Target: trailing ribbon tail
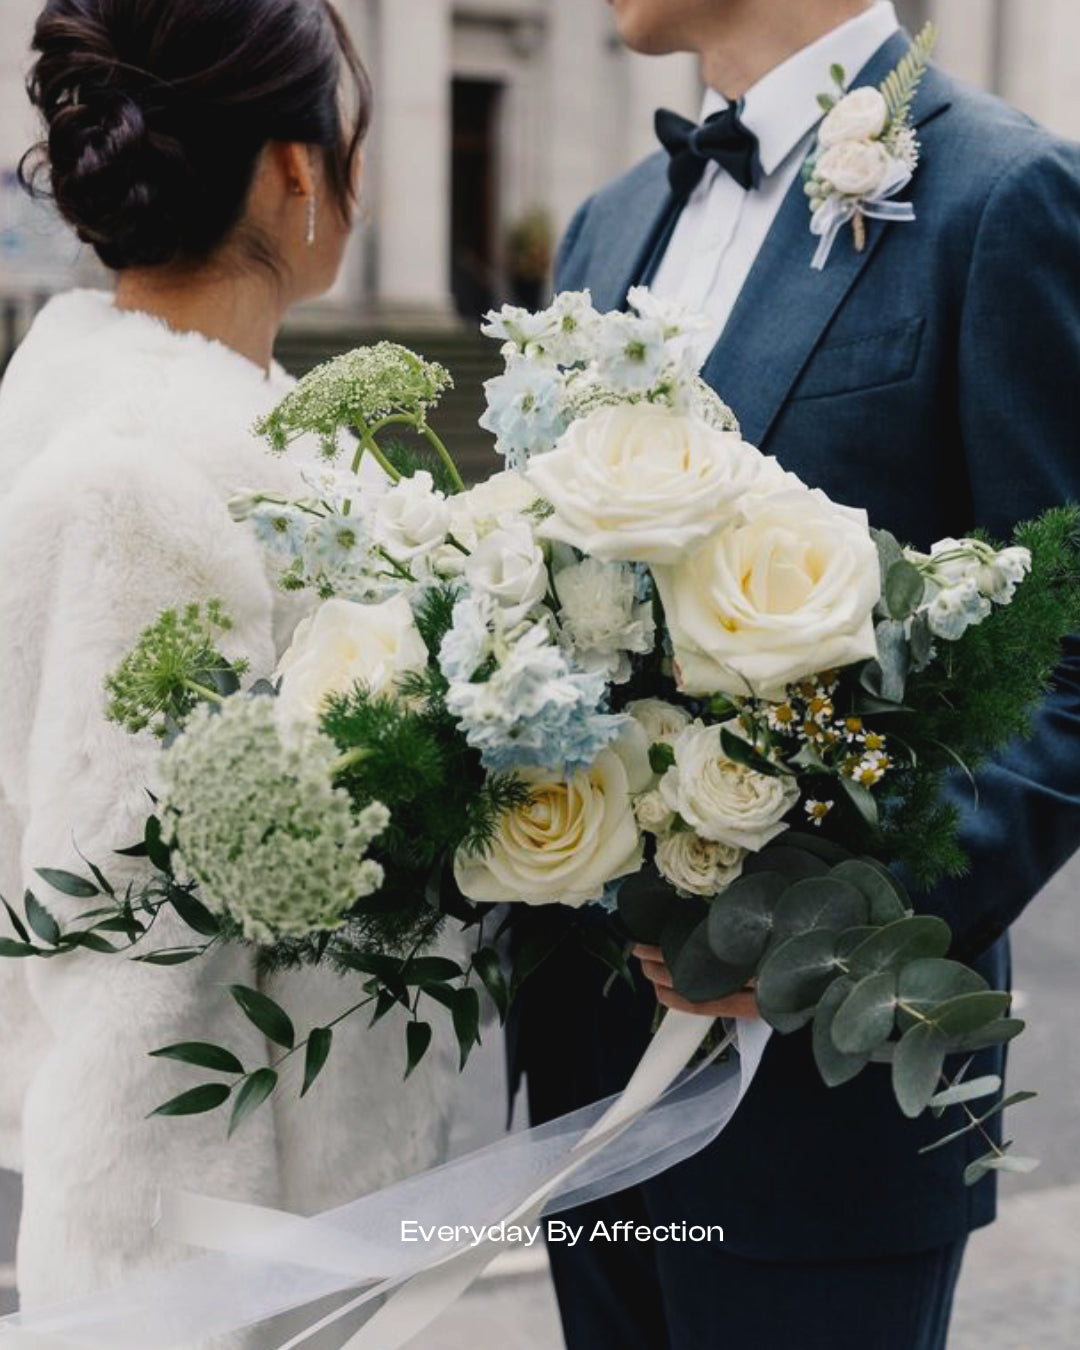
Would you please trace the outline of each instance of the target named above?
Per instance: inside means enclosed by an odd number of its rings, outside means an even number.
[[[729,1121],[754,1076],[770,1034],[764,1022],[737,1023],[738,1060],[684,1070],[711,1025],[698,1017],[669,1012],[624,1092],[533,1129],[514,1134],[472,1154],[308,1220],[250,1206],[186,1196],[169,1198],[162,1218],[170,1237],[217,1251],[52,1310],[31,1311],[0,1320],[0,1350],[186,1350],[216,1336],[252,1326],[325,1297],[360,1290],[352,1300],[278,1350],[295,1350],[321,1329],[378,1298],[384,1304],[346,1346],[346,1350],[393,1350],[413,1337],[450,1305],[503,1248],[498,1241],[410,1243],[404,1239],[403,1219],[424,1225],[487,1229],[500,1222],[526,1224],[640,1182],[693,1155],[715,1138]]]

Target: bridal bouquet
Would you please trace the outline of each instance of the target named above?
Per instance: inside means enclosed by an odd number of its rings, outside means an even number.
[[[501,1011],[552,946],[529,936],[523,906],[605,907],[612,921],[572,923],[580,942],[624,977],[629,939],[661,945],[679,993],[703,1001],[753,985],[763,1016],[781,1034],[813,1023],[813,1054],[827,1083],[843,1083],[873,1061],[889,1061],[898,1104],[908,1116],[958,1105],[972,1130],[1006,1105],[999,1080],[942,1075],[947,1056],[1006,1041],[1021,1030],[1005,995],[948,955],[952,934],[941,919],[916,913],[902,877],[925,887],[964,868],[955,812],[941,788],[1024,731],[1053,674],[1063,635],[1080,626],[1077,510],[1062,508],[1020,528],[1007,548],[980,537],[942,540],[923,554],[872,528],[863,511],[831,501],[742,439],[734,415],[697,375],[689,342],[699,320],[634,290],[629,313],[597,314],[587,294],[564,294],[539,315],[506,307],[484,329],[504,346],[506,372],[488,384],[485,419],[507,467],[468,491],[427,417],[450,380],[444,370],[391,343],[350,353],[310,374],[257,429],[276,454],[316,437],[303,500],[245,492],[232,503],[237,528],[256,529],[285,590],[309,593],[313,605],[276,670],[253,683],[218,651],[229,618],[213,602],[162,615],[108,682],[109,715],[140,735],[151,725],[163,738],[160,795],[139,846],[155,869],[151,882],[120,892],[95,865],[90,878],[43,870],[47,883],[102,905],[68,932],[31,896],[6,956],[51,956],[85,947],[159,964],[193,960],[218,941],[255,942],[268,965],[328,963],[360,980],[359,995],[342,1015],[407,1008],[407,1070],[421,1060],[433,1034],[424,1013],[433,1003],[449,1008],[465,1059],[479,1035],[481,985]],[[249,1072],[225,1046],[179,1045],[158,1052],[219,1075],[160,1108],[173,1115],[232,1106],[234,1128],[278,1087],[275,1068]],[[306,1054],[305,1092],[331,1053],[333,1026],[299,1034],[286,1011],[252,988],[235,988],[238,1007],[289,1055]],[[173,907],[194,931],[190,947],[160,951],[147,941],[162,907]],[[477,934],[467,963],[430,952],[448,921]],[[967,1176],[1032,1165],[992,1143]],[[496,944],[511,923],[524,934],[509,972]],[[366,455],[383,469],[361,489],[356,475]],[[995,1102],[977,1116],[966,1103],[989,1095]],[[419,436],[420,452],[387,436]]]

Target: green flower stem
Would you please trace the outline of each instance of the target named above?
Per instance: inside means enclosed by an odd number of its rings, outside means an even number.
[[[189,679],[183,679],[182,687],[192,692],[205,701],[221,706],[225,701],[224,697],[208,687]]]
[[[394,484],[400,482],[402,476],[389,461],[376,442],[373,432],[366,424],[360,423],[357,427],[360,443],[352,463],[352,473],[357,474],[364,454],[369,452]]]
[[[407,426],[411,428],[426,440],[445,466],[457,493],[465,491],[465,485],[453,457],[443,441],[427,423],[405,414],[394,414],[383,419],[368,430],[372,441],[383,430],[391,426]],[[354,465],[354,473],[358,461]]]
[[[335,779],[370,757],[371,751],[366,747],[357,747],[341,755],[331,767],[331,774]]]

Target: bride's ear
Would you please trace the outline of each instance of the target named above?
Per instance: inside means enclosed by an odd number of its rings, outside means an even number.
[[[316,183],[313,158],[310,146],[293,142],[272,142],[267,148],[267,157],[272,171],[278,178],[285,193],[292,196],[310,198],[316,194]]]

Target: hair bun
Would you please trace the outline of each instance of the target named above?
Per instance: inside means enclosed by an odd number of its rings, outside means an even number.
[[[94,245],[107,267],[116,268],[162,263],[175,255],[179,242],[173,209],[176,200],[175,185],[184,178],[183,154],[175,140],[152,133],[144,110],[131,94],[115,89],[90,90],[83,87],[54,115],[49,129],[48,144],[53,190],[58,208],[84,242]]]

